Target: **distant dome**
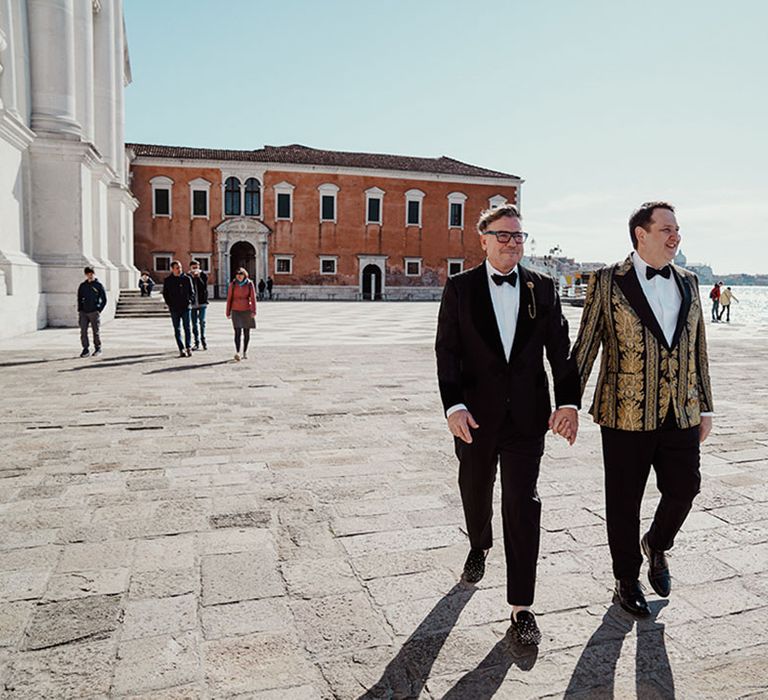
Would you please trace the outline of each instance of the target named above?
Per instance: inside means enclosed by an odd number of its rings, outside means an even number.
[[[681,248],[675,257],[674,262],[676,265],[683,266],[687,265],[687,259]]]

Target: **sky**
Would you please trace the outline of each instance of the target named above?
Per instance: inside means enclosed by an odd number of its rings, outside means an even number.
[[[443,155],[523,177],[522,212],[529,239],[527,253],[545,254],[555,247],[583,262],[620,260],[631,250],[626,219],[640,202],[663,198],[675,204],[688,263],[709,263],[716,273],[768,273],[768,17],[765,0],[644,0],[473,0],[322,0],[123,0],[133,80],[126,90],[126,141],[239,149],[296,143],[324,149],[436,157]]]

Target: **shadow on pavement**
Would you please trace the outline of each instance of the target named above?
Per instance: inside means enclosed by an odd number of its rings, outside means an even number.
[[[423,690],[434,663],[448,636],[458,620],[460,614],[477,589],[459,582],[438,602],[403,645],[398,653],[387,666],[381,678],[364,694],[359,696],[358,700],[371,700],[379,698],[418,698]]]
[[[169,353],[164,352],[160,353],[152,353],[140,355],[126,355],[113,357],[109,357],[98,360],[94,360],[72,368],[59,370],[59,372],[65,372],[80,371],[88,369],[116,367],[154,362],[170,357]],[[81,358],[86,361],[89,358]]]
[[[538,646],[523,646],[519,644],[510,628],[506,635],[499,641],[479,664],[471,671],[466,674],[443,696],[443,700],[484,700],[492,698],[500,688],[510,668],[514,665],[523,671],[528,671],[533,668],[538,657]]]
[[[180,365],[152,370],[143,373],[145,375],[152,375],[161,373],[185,371],[227,364],[232,364],[233,360],[221,360],[221,361],[193,364]]]
[[[650,601],[651,616],[645,619],[633,617],[624,612],[616,602],[607,610],[600,624],[587,643],[575,667],[563,698],[587,698],[596,695],[614,698],[616,668],[624,640],[637,625],[636,665],[635,676],[637,697],[648,697],[651,684],[657,696],[675,698],[674,680],[666,648],[664,633],[665,625],[656,619],[662,608],[668,604],[668,600]]]

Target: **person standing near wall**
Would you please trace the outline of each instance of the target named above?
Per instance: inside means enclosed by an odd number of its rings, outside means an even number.
[[[89,348],[88,325],[92,327],[94,347],[93,356],[99,356],[101,352],[100,325],[100,313],[105,308],[107,301],[106,293],[104,287],[96,278],[92,267],[84,267],[85,280],[78,287],[77,299],[82,349],[80,357],[86,357],[90,355]]]

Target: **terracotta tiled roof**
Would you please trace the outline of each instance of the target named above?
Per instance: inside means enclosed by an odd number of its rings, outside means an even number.
[[[316,149],[297,144],[282,146],[267,146],[254,150],[239,150],[196,148],[191,147],[128,143],[126,147],[132,149],[137,156],[165,158],[238,161],[311,165],[356,168],[394,170],[492,178],[517,178],[511,174],[471,165],[445,156],[438,158],[426,158],[385,154],[357,153]]]

